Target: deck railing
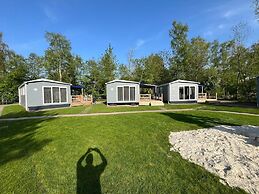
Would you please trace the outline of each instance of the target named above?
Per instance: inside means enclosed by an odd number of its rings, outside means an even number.
[[[72,95],[72,106],[87,105],[89,105],[93,103],[93,100],[92,95],[85,95],[87,96],[79,95]]]
[[[207,93],[199,93],[198,95],[198,99],[207,99]]]
[[[151,98],[151,94],[140,94],[140,100],[147,100],[148,101],[149,100],[150,102]]]

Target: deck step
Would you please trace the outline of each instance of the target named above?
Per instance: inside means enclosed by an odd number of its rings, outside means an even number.
[[[140,101],[139,104],[141,106],[149,106],[150,104],[150,102],[148,101]]]
[[[139,105],[144,106],[164,106],[164,103],[161,101],[156,100],[152,100],[150,101],[141,101],[140,100]]]
[[[151,101],[151,106],[164,106],[164,103],[161,101]]]

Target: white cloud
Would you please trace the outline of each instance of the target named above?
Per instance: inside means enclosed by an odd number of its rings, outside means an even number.
[[[209,30],[203,33],[205,34],[202,34],[206,37],[211,36],[214,34],[213,31]]]
[[[58,18],[57,17],[49,7],[44,7],[43,10],[46,17],[52,22],[57,22],[58,20]]]
[[[224,24],[219,24],[218,27],[218,29],[223,29],[227,26]]]
[[[237,14],[239,12],[236,10],[229,10],[225,11],[222,15],[223,18],[229,18]]]

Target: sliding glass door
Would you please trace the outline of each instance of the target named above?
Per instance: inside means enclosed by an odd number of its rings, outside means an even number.
[[[122,102],[126,102],[135,101],[136,88],[131,86],[121,86],[117,88],[117,97],[118,101]]]

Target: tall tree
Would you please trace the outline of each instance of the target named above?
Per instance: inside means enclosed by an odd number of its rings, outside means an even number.
[[[18,100],[18,86],[28,79],[27,74],[28,76],[28,71],[25,59],[22,56],[18,55],[11,51],[9,51],[9,58],[7,62],[6,60],[6,73],[4,78],[0,83],[0,92],[2,101],[6,100],[9,102],[14,102]]]
[[[9,50],[8,46],[3,40],[3,35],[0,31],[0,81],[1,81],[6,73],[6,62],[9,55]]]
[[[102,85],[104,89],[105,87],[105,83],[114,79],[115,79],[117,66],[116,56],[114,55],[112,46],[109,44],[108,48],[105,51],[105,52],[101,58],[99,64],[100,62],[100,66],[102,73],[102,80],[100,80],[100,81]],[[103,92],[105,92],[104,90]]]
[[[94,98],[98,98],[103,92],[104,89],[101,80],[102,82],[102,72],[100,66],[100,64],[96,61],[92,59],[92,60],[87,61],[84,65],[83,70],[84,68],[84,72],[82,76],[82,83],[85,87],[88,93],[92,94]]]
[[[119,79],[126,80],[131,80],[131,74],[130,69],[127,65],[121,64],[120,64],[118,68],[118,75]]]
[[[40,57],[34,53],[33,54],[32,52],[26,60],[27,66],[28,64],[28,69],[29,73],[28,76],[30,80],[31,78],[31,80],[40,78],[44,76],[43,61],[43,59],[44,58]]]
[[[256,15],[258,22],[259,20],[259,0],[254,0],[255,16]]]
[[[66,37],[58,33],[54,33],[48,32],[44,35],[46,39],[49,44],[49,46],[45,52],[45,67],[48,73],[48,78],[61,81],[65,81],[69,82],[69,73],[68,71],[70,66],[73,59],[71,52],[71,45],[70,41],[66,39]]]
[[[144,70],[145,68],[144,75],[144,81],[151,84],[156,83],[154,84],[159,84],[163,83],[165,73],[165,69],[164,64],[162,57],[161,57],[157,54],[152,54],[146,58],[144,62]]]
[[[172,55],[173,55],[171,59],[171,64],[170,68],[172,76],[176,79],[182,79],[187,76],[186,75],[185,73],[188,68],[188,62],[187,57],[188,59],[188,54],[189,42],[187,36],[188,30],[189,30],[187,25],[173,21],[172,28],[169,32],[169,33],[171,40]]]
[[[188,76],[184,77],[187,79],[202,82],[206,79],[204,76],[204,71],[208,65],[209,49],[210,44],[200,37],[195,37],[197,38],[192,38],[190,43],[189,46],[187,57],[188,64],[184,64],[189,68],[186,69],[186,73]]]
[[[245,74],[247,62],[246,64],[247,53],[247,49],[244,47],[244,43],[247,37],[248,37],[249,31],[247,24],[241,22],[239,23],[233,27],[234,41],[234,54],[231,61],[232,69],[233,72],[235,72],[235,76],[236,84],[235,82],[236,90],[236,97],[238,100],[240,93],[241,85],[240,83],[245,81],[246,74]]]

